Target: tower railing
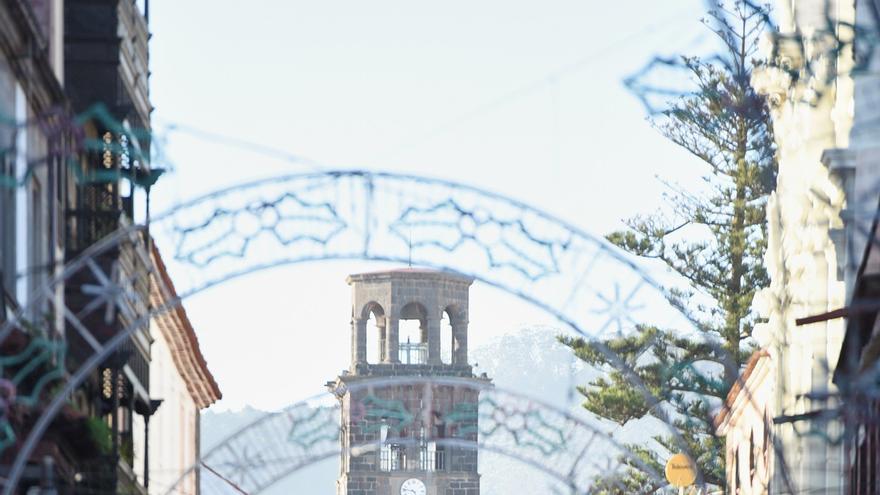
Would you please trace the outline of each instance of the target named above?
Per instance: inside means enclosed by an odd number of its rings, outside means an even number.
[[[420,470],[425,471],[446,471],[445,451],[441,450],[430,450],[425,447],[422,447],[420,453]]]
[[[430,448],[427,444],[419,446],[414,449],[407,449],[405,445],[389,443],[384,445],[379,452],[379,463],[380,471],[386,472],[407,471],[446,471],[446,450]]]
[[[385,444],[380,450],[380,470],[384,472],[400,471],[405,470],[406,462],[407,459],[405,447],[403,445],[395,444]]]
[[[427,343],[412,343],[408,341],[404,343],[399,344],[399,359],[402,364],[427,364],[428,360],[428,348]]]

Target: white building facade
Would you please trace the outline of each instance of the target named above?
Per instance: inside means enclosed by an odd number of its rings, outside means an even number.
[[[717,433],[726,437],[726,451],[727,493],[748,495],[767,494],[774,463],[772,444],[773,429],[771,412],[776,393],[774,361],[766,350],[760,350],[753,354],[747,364],[739,383],[735,384],[728,397],[727,405],[716,418]]]
[[[154,340],[151,347],[150,384],[150,396],[154,399],[155,411],[148,419],[143,415],[136,416],[133,430],[137,433],[134,439],[135,449],[135,470],[139,480],[143,481],[149,494],[163,495],[176,484],[175,493],[199,494],[198,470],[188,471],[199,461],[200,427],[200,412],[221,398],[221,393],[201,353],[195,333],[183,307],[179,305],[152,318],[150,332]],[[152,253],[152,260],[157,269],[152,286],[151,302],[155,309],[171,304],[178,298],[158,251],[154,246]],[[144,431],[148,431],[149,441],[147,446]]]
[[[767,322],[757,326],[754,332],[762,357],[755,358],[762,372],[746,370],[719,416],[719,434],[725,435],[728,487],[732,493],[845,493],[847,463],[840,441],[844,429],[834,417],[839,405],[832,380],[845,330],[845,309],[865,246],[866,234],[877,208],[880,150],[877,130],[880,123],[880,79],[865,68],[878,66],[873,59],[856,68],[854,50],[852,24],[873,30],[869,7],[863,0],[829,1],[777,1],[776,11],[781,27],[767,56],[770,66],[756,72],[752,83],[769,98],[778,153],[778,184],[767,205],[769,243],[765,259],[772,285],[757,294],[753,305]],[[770,426],[772,430],[767,480],[747,479],[748,483],[735,485],[753,474],[743,469],[749,458],[751,437]],[[757,457],[766,455],[759,442]]]

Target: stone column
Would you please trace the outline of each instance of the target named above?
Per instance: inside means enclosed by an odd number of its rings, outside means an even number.
[[[434,317],[427,319],[427,331],[428,363],[431,364],[441,364],[441,319]]]
[[[468,330],[468,323],[465,321],[452,324],[453,342],[453,357],[452,361],[454,365],[464,366],[468,364],[467,334]]]
[[[385,356],[384,363],[399,363],[399,319],[396,317],[386,316],[386,325]]]
[[[429,336],[429,326],[428,319],[426,318],[421,320],[420,321],[420,327],[419,325],[420,333],[420,339],[419,343],[428,343],[429,339],[428,334]]]
[[[366,363],[367,346],[366,337],[366,320],[361,318],[352,318],[352,363],[353,365]]]

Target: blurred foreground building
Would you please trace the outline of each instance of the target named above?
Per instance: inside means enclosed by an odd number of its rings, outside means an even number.
[[[880,442],[867,433],[862,420],[845,412],[857,406],[876,409],[876,398],[866,404],[864,392],[876,391],[877,384],[851,386],[849,370],[864,366],[867,339],[853,339],[860,332],[872,333],[873,322],[852,326],[864,316],[860,308],[872,285],[862,266],[880,192],[880,78],[876,75],[878,50],[862,51],[867,43],[876,43],[875,4],[862,0],[835,2],[777,2],[780,30],[767,53],[767,66],[755,72],[753,83],[767,97],[772,110],[779,162],[778,185],[767,206],[769,240],[766,262],[772,285],[755,296],[754,305],[766,322],[755,327],[754,335],[761,349],[755,353],[717,419],[718,432],[726,437],[727,484],[731,493],[878,493],[876,481]],[[853,22],[860,27],[860,43],[853,44]],[[870,475],[862,473],[868,463],[874,466]]]
[[[854,494],[880,493],[880,417],[880,396],[877,391],[880,375],[880,286],[880,233],[876,219],[870,229],[871,235],[856,279],[853,295],[847,308],[847,329],[834,379],[840,390],[841,407],[839,415],[846,429],[843,441],[846,448],[846,467],[847,493]]]
[[[166,273],[153,273],[153,265],[162,265],[145,229],[137,229],[121,243],[103,251],[47,294],[41,289],[107,235],[148,219],[148,202],[142,201],[162,171],[150,166],[149,36],[147,2],[130,0],[6,0],[0,3],[0,324],[14,324],[12,333],[0,343],[0,477],[7,477],[25,438],[57,386],[94,354],[95,343],[103,343],[144,318],[153,306],[174,296],[155,291],[171,286]],[[206,369],[184,313],[177,312],[138,326],[118,351],[90,374],[51,424],[28,461],[16,493],[25,493],[51,476],[58,493],[147,493],[150,452],[173,436],[184,456],[153,455],[152,463],[172,472],[198,455],[197,411],[220,396]],[[127,288],[123,296],[99,305],[94,302],[115,283]],[[38,361],[23,358],[37,348],[49,358]],[[163,412],[159,398],[172,405]]]
[[[178,297],[158,250],[153,246],[152,259],[155,268],[151,290],[151,303],[153,308],[166,308],[151,319],[150,331],[152,338],[150,370],[151,396],[161,398],[152,400],[151,409],[136,417],[133,430],[139,433],[134,437],[135,453],[135,471],[149,494],[164,495],[174,485],[175,493],[200,494],[199,470],[190,470],[200,459],[200,412],[221,398],[221,393],[200,350],[196,334],[183,307],[175,302]]]

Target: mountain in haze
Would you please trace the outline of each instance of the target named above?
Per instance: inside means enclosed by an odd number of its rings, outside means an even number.
[[[571,413],[573,408],[578,409],[579,395],[575,389],[576,385],[582,385],[596,376],[596,372],[574,356],[570,349],[558,343],[556,337],[560,332],[558,328],[542,327],[530,327],[494,338],[488,343],[471,350],[469,359],[477,374],[485,372],[492,380],[495,386],[504,390],[536,399]]]
[[[203,412],[200,419],[201,423],[200,438],[201,451],[203,455],[207,453],[209,449],[213,447],[229,436],[233,434],[242,428],[265,415],[268,412],[257,409],[248,406],[238,411],[231,411],[217,412],[210,410]]]
[[[580,406],[580,397],[573,387],[591,380],[597,374],[574,357],[570,350],[556,341],[558,329],[543,327],[530,327],[494,338],[486,344],[471,349],[469,358],[477,374],[485,372],[499,389],[530,397],[565,411],[606,430],[608,426],[589,416]],[[480,452],[481,494],[486,495],[565,493],[560,484],[538,469],[494,453]],[[321,462],[295,473],[266,491],[269,495],[296,494],[335,495],[335,479],[338,475],[338,459],[334,458]],[[259,418],[264,412],[249,407],[239,411],[216,412],[208,411],[202,415],[202,453],[243,426]]]

